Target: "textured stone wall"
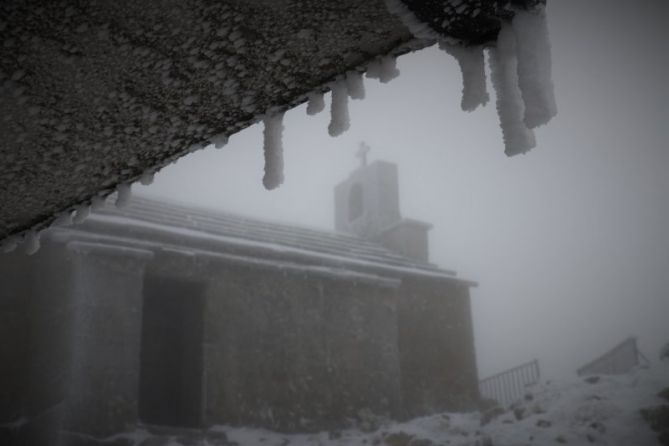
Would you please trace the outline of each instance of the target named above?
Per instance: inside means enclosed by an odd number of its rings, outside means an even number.
[[[474,407],[478,394],[468,289],[458,282],[420,277],[403,277],[403,281],[375,280],[374,276],[346,277],[294,268],[282,269],[269,264],[237,263],[219,258],[164,251],[151,256],[146,251],[75,242],[68,245],[47,243],[35,257],[5,256],[0,262],[0,331],[13,342],[1,342],[0,424],[21,422],[17,429],[0,429],[0,438],[10,445],[26,439],[27,444],[84,444],[92,438],[103,438],[139,422],[138,413],[143,283],[146,274],[204,283],[203,425],[226,424],[250,425],[285,431],[310,431],[339,428],[350,420],[362,421],[370,414],[399,418]]]
[[[62,427],[65,437],[87,436],[104,437],[123,430],[137,421],[139,366],[142,314],[142,296],[145,262],[152,257],[149,252],[137,250],[118,250],[98,245],[86,246],[75,242],[70,244],[68,256],[73,258],[73,284],[71,290],[74,307],[72,322],[71,355],[65,419]]]
[[[17,372],[23,373],[22,383],[7,402],[17,411],[12,415],[15,421],[10,444],[30,444],[51,445],[56,441],[65,415],[65,400],[67,399],[72,348],[72,320],[74,312],[74,304],[70,294],[72,267],[71,262],[58,251],[46,246],[37,256],[27,257],[22,254],[4,256],[0,271],[3,295],[10,288],[15,301],[3,309],[0,317],[4,319],[22,309],[25,317],[8,339],[3,337],[3,346],[24,354],[24,360]],[[17,382],[2,381],[2,390],[6,392]],[[6,357],[1,357],[0,363],[4,363]],[[7,363],[12,360],[10,355]]]
[[[218,273],[209,290],[206,315],[207,422],[211,424],[225,423],[258,425],[285,431],[315,430],[341,426],[347,418],[357,419],[365,410],[381,415],[395,416],[399,405],[399,374],[396,337],[396,289],[383,286],[270,270],[263,271],[261,281],[258,271],[241,266],[228,266]]]
[[[9,330],[0,343],[0,358],[2,409],[0,424],[14,424],[12,428],[0,429],[0,438],[9,439],[2,444],[52,445],[76,444],[81,438],[106,436],[124,429],[137,421],[137,382],[141,320],[142,268],[138,259],[116,258],[107,251],[102,254],[68,252],[64,245],[47,244],[36,256],[30,257],[20,254],[0,257],[0,330]]]
[[[478,401],[478,382],[468,287],[456,282],[434,279],[405,277],[399,291],[398,311],[399,347],[402,375],[403,417],[412,417],[445,411],[456,411],[473,409]]]

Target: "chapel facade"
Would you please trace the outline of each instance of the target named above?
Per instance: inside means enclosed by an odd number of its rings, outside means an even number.
[[[122,210],[107,204],[79,225],[52,228],[43,236],[42,249],[32,257],[19,253],[0,255],[0,375],[0,436],[10,444],[68,445],[94,443],[139,425],[201,430],[221,424],[253,426],[288,432],[305,432],[339,428],[367,413],[398,419],[476,408],[479,397],[469,290],[474,283],[429,263],[428,224],[401,217],[397,165],[380,161],[360,166],[335,188],[335,232],[274,223],[138,197]]]

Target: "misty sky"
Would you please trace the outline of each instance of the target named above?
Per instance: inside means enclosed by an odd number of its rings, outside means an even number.
[[[136,186],[136,192],[271,219],[331,229],[333,225],[333,187],[359,164],[353,153],[362,139],[372,147],[370,157],[399,163],[402,215],[435,224],[430,236],[432,261],[480,284],[472,293],[477,355],[481,377],[538,357],[546,378],[562,377],[631,335],[636,335],[646,356],[656,360],[660,345],[669,340],[669,86],[669,34],[665,26],[669,16],[668,1],[574,0],[549,0],[548,14],[553,52],[553,77],[560,114],[536,133],[539,146],[524,156],[506,158],[493,99],[485,108],[469,113],[460,111],[461,75],[454,59],[433,47],[398,59],[401,76],[388,84],[366,79],[366,99],[350,102],[351,130],[336,139],[327,136],[328,110],[315,117],[306,116],[304,105],[285,113],[285,185],[270,193],[263,188],[262,129],[258,124],[233,136],[225,149],[206,148],[161,171],[151,187]]]

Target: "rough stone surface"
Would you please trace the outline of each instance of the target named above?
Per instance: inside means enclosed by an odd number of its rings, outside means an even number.
[[[457,283],[445,284],[423,278],[404,277],[398,292],[398,333],[403,399],[403,417],[407,419],[431,413],[474,410],[479,400],[477,368],[473,350],[459,348],[463,345],[473,345],[473,331],[468,288]],[[437,339],[449,339],[448,343],[436,342]],[[461,389],[457,393],[448,389]]]
[[[210,286],[206,314],[206,381],[208,385],[206,420],[211,424],[256,425],[289,432],[310,431],[341,427],[341,420],[349,419],[363,421],[366,412],[392,417],[397,415],[399,404],[399,371],[397,359],[395,300],[395,290],[347,281],[309,278],[303,275],[269,271],[264,273],[262,282],[258,283],[257,270],[245,267],[226,267],[218,270],[214,281]]]
[[[233,134],[252,123],[269,110],[288,108],[306,100],[307,92],[327,89],[327,84],[351,69],[362,69],[377,56],[404,52],[427,45],[429,41],[415,41],[400,20],[389,13],[383,0],[232,0],[217,2],[202,0],[100,1],[65,0],[50,2],[35,0],[6,0],[0,4],[0,205],[0,240],[31,228],[40,229],[52,222],[55,214],[92,200],[97,194],[108,195],[120,184],[135,181],[147,170],[153,170],[209,142],[213,136]],[[438,14],[450,18],[444,32],[477,42],[495,37],[489,13],[470,17],[471,10],[448,9]]]

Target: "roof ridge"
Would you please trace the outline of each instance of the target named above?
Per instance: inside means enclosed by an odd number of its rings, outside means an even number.
[[[240,219],[244,220],[248,222],[284,227],[288,229],[300,229],[315,232],[321,234],[328,234],[337,237],[343,238],[375,244],[361,237],[332,229],[324,228],[293,222],[269,219],[253,216],[239,212],[235,212],[209,207],[199,204],[191,204],[181,200],[175,199],[168,199],[158,198],[143,194],[133,194],[128,203],[124,208],[119,209],[114,207],[113,200],[107,200],[105,207],[93,212],[108,211],[114,214],[122,213],[123,209],[129,208],[141,202],[147,202],[159,206],[163,206],[170,207],[175,210],[196,212],[197,213],[209,214],[209,216],[217,216]]]
[[[175,200],[164,200],[138,195],[131,198],[127,205],[121,208],[116,208],[111,199],[107,200],[103,208],[96,210],[93,214],[102,217],[107,216],[124,218],[167,227],[180,228],[214,236],[223,236],[251,242],[272,243],[290,248],[304,249],[316,253],[335,254],[357,259],[381,262],[391,265],[454,273],[448,270],[443,270],[430,262],[422,261],[403,256],[387,248],[378,242],[350,234],[295,224],[277,222],[243,215],[224,210],[189,205]]]

